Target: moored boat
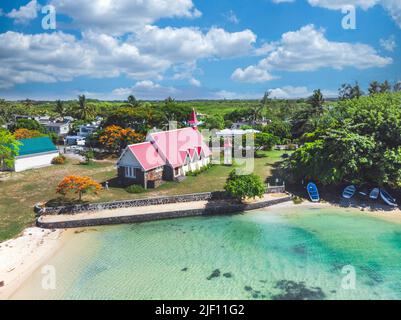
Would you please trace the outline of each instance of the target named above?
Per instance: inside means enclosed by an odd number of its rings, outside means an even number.
[[[320,200],[320,196],[318,190],[318,189],[315,183],[310,182],[307,186],[307,190],[310,198],[312,202],[319,202]]]
[[[380,191],[380,195],[383,201],[390,206],[396,207],[398,206],[396,201],[386,190],[382,189]]]
[[[350,199],[354,196],[357,189],[355,185],[352,185],[348,186],[344,189],[343,194],[342,193],[343,198]]]
[[[377,200],[379,196],[380,192],[380,189],[379,188],[375,188],[370,192],[369,197],[369,198],[373,200]]]

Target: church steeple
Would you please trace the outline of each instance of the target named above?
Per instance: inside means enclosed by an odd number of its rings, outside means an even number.
[[[190,118],[188,122],[189,125],[195,129],[196,129],[199,123],[197,119],[197,114],[194,108],[193,108],[191,113]]]

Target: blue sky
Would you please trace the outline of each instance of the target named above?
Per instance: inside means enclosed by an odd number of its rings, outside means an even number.
[[[371,80],[396,82],[401,80],[401,1],[394,0],[157,0],[138,1],[134,0],[31,0],[7,0],[1,2],[0,27],[0,97],[11,99],[73,99],[82,92],[91,98],[123,100],[131,93],[141,99],[161,99],[170,96],[180,99],[260,98],[265,90],[271,90],[273,96],[280,98],[306,97],[316,88],[322,89],[326,96],[334,96],[342,83],[358,81],[365,89]],[[43,30],[42,25],[42,7],[50,4],[56,9],[56,30]],[[342,25],[344,5],[353,5],[356,11],[355,29],[344,29]]]

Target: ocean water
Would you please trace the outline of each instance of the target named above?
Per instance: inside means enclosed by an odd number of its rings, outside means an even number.
[[[90,228],[74,235],[59,251],[31,276],[29,280],[14,294],[13,299],[401,299],[401,225],[370,217],[350,209],[306,207],[273,208],[236,215],[188,218],[119,226]],[[49,274],[54,288],[48,284]]]

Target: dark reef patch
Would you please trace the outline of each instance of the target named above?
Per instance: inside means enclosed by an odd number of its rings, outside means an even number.
[[[221,273],[219,269],[215,269],[210,276],[207,277],[207,280],[212,280],[214,278],[220,277]]]
[[[232,278],[233,275],[230,273],[225,273],[222,275],[226,278]]]
[[[320,300],[325,298],[326,296],[320,287],[312,287],[308,288],[304,282],[298,282],[287,280],[281,280],[276,283],[275,288],[282,290],[282,293],[272,296],[272,300]]]

